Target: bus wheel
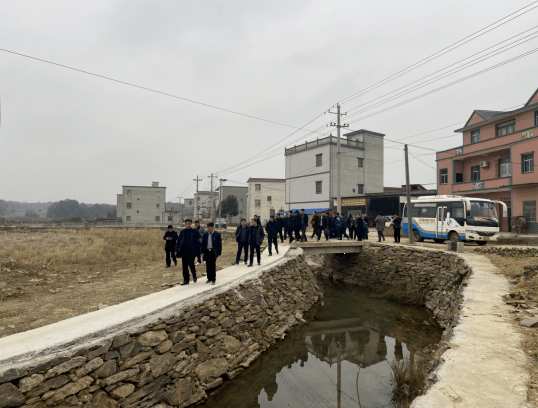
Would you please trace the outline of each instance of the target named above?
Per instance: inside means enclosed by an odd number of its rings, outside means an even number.
[[[418,230],[413,230],[413,237],[415,242],[423,242],[424,240],[424,238],[420,236],[420,234]]]
[[[449,240],[453,242],[460,242],[460,240],[459,235],[455,232],[451,232],[448,237]]]
[[[476,241],[476,242],[479,246],[483,246],[486,245],[487,241]]]
[[[445,239],[436,238],[432,239],[434,240],[434,242],[441,244],[445,242]]]

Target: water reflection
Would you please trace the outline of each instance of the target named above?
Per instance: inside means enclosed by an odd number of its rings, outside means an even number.
[[[261,357],[247,370],[231,382],[225,384],[214,392],[203,406],[210,407],[263,408],[288,407],[358,407],[360,402],[363,408],[390,406],[390,368],[387,362],[397,357],[402,358],[411,356],[424,347],[439,341],[440,332],[432,327],[423,324],[431,317],[425,310],[406,307],[373,297],[368,294],[340,287],[328,286],[325,291],[325,298],[315,312],[310,323],[292,331],[287,339]],[[357,395],[356,379],[359,366],[361,367]]]

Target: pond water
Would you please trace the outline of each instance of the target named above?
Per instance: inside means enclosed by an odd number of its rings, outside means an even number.
[[[225,383],[210,394],[203,407],[265,408],[286,407],[358,407],[367,408],[391,407],[390,400],[391,389],[389,362],[396,358],[407,358],[427,347],[439,342],[442,332],[434,325],[431,313],[424,309],[403,306],[397,303],[373,297],[371,293],[361,292],[342,285],[328,285],[324,288],[325,298],[305,317],[310,323],[294,328],[283,341],[279,342],[236,378]],[[360,365],[360,372],[357,391],[357,374]]]

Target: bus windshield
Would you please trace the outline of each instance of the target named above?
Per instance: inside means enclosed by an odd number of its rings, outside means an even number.
[[[482,201],[477,201],[471,200],[470,216],[467,219],[467,224],[475,226],[498,227],[498,219],[496,210],[494,202]]]

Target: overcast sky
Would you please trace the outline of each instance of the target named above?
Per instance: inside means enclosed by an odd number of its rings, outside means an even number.
[[[294,126],[301,127],[335,104],[531,3],[531,0],[425,1],[250,1],[36,1],[0,0],[0,47],[204,103]],[[149,185],[155,180],[167,187],[167,201],[181,195],[192,197],[196,175],[206,178],[255,156],[264,159],[263,152],[292,133],[295,129],[224,112],[0,51],[1,126],[0,131],[0,199],[28,201],[55,201],[68,198],[88,203],[114,203],[122,185]],[[476,109],[501,110],[525,103],[538,86],[536,71],[538,57],[536,53],[417,100],[350,124],[350,129],[366,129],[386,134],[386,139],[396,140],[446,126],[450,127],[405,140],[423,148],[442,150],[461,145],[461,138],[452,132]],[[538,8],[405,75],[342,105],[342,111],[351,110],[533,27],[538,20]],[[538,47],[538,37],[526,43],[462,71],[349,119],[353,121]],[[301,131],[282,141],[275,157],[221,176],[243,184],[250,177],[284,178],[284,146],[303,136],[310,140],[323,135]],[[402,146],[386,141],[384,176],[386,187],[405,183]],[[436,177],[434,151],[410,147],[424,163],[411,159],[411,181],[435,187]],[[334,119],[334,115],[323,115],[305,128],[312,131]]]

